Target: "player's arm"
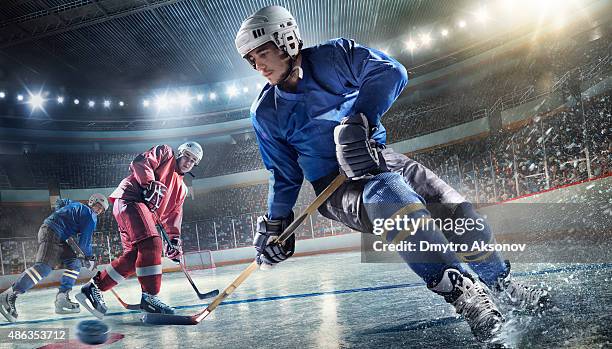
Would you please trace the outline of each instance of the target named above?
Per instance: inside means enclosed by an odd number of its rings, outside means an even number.
[[[339,164],[344,173],[351,179],[357,179],[369,175],[374,175],[386,169],[381,165],[379,154],[380,148],[376,142],[371,139],[380,123],[380,119],[399,95],[407,83],[407,74],[405,68],[398,62],[379,51],[356,44],[351,40],[341,39],[334,42],[333,57],[334,67],[342,86],[352,86],[359,91],[351,113],[348,117],[344,118],[334,131],[334,141],[336,145],[336,155]]]
[[[88,214],[83,220],[82,226],[80,228],[80,233],[78,245],[81,250],[84,254],[87,261],[82,261],[84,267],[93,270],[95,265],[92,246],[92,237],[97,223],[97,219]]]
[[[338,39],[335,43],[333,54],[333,63],[341,84],[345,86],[354,86],[359,92],[353,107],[353,114],[363,113],[367,118],[368,123],[371,129],[378,125],[382,116],[391,106],[400,94],[408,82],[408,76],[406,70],[402,64],[380,51],[362,46],[349,39]]]
[[[166,247],[166,256],[172,260],[178,263],[179,262],[183,252],[182,249],[182,241],[180,237],[181,233],[181,227],[182,223],[183,213],[182,203],[176,206],[176,209],[164,216],[162,222],[163,227],[167,234],[170,239],[170,244],[164,243]]]
[[[295,239],[293,235],[282,245],[272,243],[277,236],[294,220],[292,211],[300,191],[304,176],[302,171],[297,161],[297,153],[291,147],[280,140],[274,138],[261,129],[254,117],[253,119],[254,128],[257,137],[260,151],[265,166],[271,173],[269,180],[268,213],[264,216],[258,217],[257,224],[257,229],[254,241],[255,247],[258,253],[258,262],[268,264],[275,264],[288,258],[293,254],[295,247]]]
[[[159,207],[167,189],[166,186],[155,178],[155,170],[163,162],[173,159],[172,149],[166,145],[160,145],[154,147],[143,153],[138,155],[130,164],[130,168],[137,181],[143,190],[143,197],[145,202],[151,211],[155,211]]]

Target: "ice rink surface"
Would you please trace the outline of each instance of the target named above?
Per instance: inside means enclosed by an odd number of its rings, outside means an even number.
[[[104,321],[112,328],[112,332],[124,335],[123,339],[111,344],[100,345],[95,348],[260,348],[264,347],[313,348],[475,348],[483,347],[475,342],[466,323],[455,316],[453,308],[440,297],[427,290],[422,281],[402,264],[360,264],[360,254],[356,252],[293,258],[270,271],[257,271],[223,304],[208,318],[197,326],[152,326],[141,323],[139,312],[124,310],[110,292],[103,293],[110,310]],[[527,348],[537,347],[554,348],[611,348],[612,342],[612,264],[515,264],[512,271],[519,281],[530,284],[541,284],[552,288],[556,307],[540,316],[507,312],[508,323],[505,332],[505,341],[510,347]],[[80,314],[56,316],[53,305],[56,289],[32,290],[18,298],[17,305],[20,322],[15,324],[0,322],[0,331],[12,328],[38,329],[67,327],[71,329],[70,340],[75,338],[73,329],[80,320],[93,319],[84,309]],[[208,300],[199,300],[181,272],[164,275],[160,297],[183,314],[193,314],[204,308]],[[235,265],[211,270],[196,271],[192,273],[201,293],[214,288],[224,289],[247,265]],[[114,289],[128,302],[139,302],[140,287],[133,277]],[[37,348],[49,343],[0,343],[1,348]]]

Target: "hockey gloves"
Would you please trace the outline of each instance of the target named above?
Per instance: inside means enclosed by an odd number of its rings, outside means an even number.
[[[180,264],[180,260],[183,253],[182,248],[182,242],[180,238],[171,238],[170,240],[170,244],[166,244],[166,256],[173,261]]]
[[[83,267],[91,271],[93,271],[94,270],[96,265],[95,262],[95,257],[93,256],[89,256],[85,258],[87,259],[81,259],[82,267]]]
[[[273,241],[290,225],[294,218],[293,211],[288,218],[276,220],[270,219],[267,215],[258,217],[257,222],[257,229],[253,244],[257,251],[257,260],[258,264],[265,264],[272,265],[284,261],[293,255],[295,251],[295,235],[291,235],[282,245]]]
[[[143,195],[144,201],[151,211],[154,212],[160,207],[164,196],[168,188],[161,182],[157,181],[153,181],[149,183],[147,188],[143,190]]]
[[[366,175],[374,175],[381,172],[381,168],[375,141],[370,139],[370,131],[368,121],[364,114],[360,113],[349,117],[345,117],[341,122],[334,130],[334,141],[336,145],[336,156],[341,168],[350,179],[355,179],[360,178]]]

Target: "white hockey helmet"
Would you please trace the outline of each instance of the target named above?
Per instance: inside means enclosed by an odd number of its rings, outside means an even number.
[[[102,194],[98,193],[93,193],[90,197],[88,201],[88,206],[92,207],[96,204],[98,203],[106,210],[108,209],[109,205],[108,199]]]
[[[280,6],[269,6],[261,9],[243,21],[235,39],[235,43],[237,50],[244,59],[247,54],[256,48],[266,43],[271,41],[280,49],[285,51],[290,57],[295,58],[299,52],[302,45],[302,41],[296,20],[288,10]]]
[[[180,145],[177,150],[177,158],[181,157],[182,156],[184,152],[188,152],[196,158],[196,165],[198,165],[201,160],[203,156],[203,150],[200,144],[191,140]]]

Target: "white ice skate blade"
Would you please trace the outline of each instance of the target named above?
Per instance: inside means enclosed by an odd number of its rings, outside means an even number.
[[[87,298],[83,293],[79,292],[79,293],[75,294],[75,297],[80,304],[91,313],[96,317],[99,319],[103,319],[104,316],[105,315],[89,305]]]
[[[7,321],[11,322],[15,322],[18,320],[14,317],[8,312],[6,310],[3,306],[0,306],[0,312],[7,320]]]
[[[71,314],[78,313],[80,312],[80,308],[69,308],[71,309],[66,308],[62,308],[60,309],[56,308],[55,312],[57,313],[55,314]]]

